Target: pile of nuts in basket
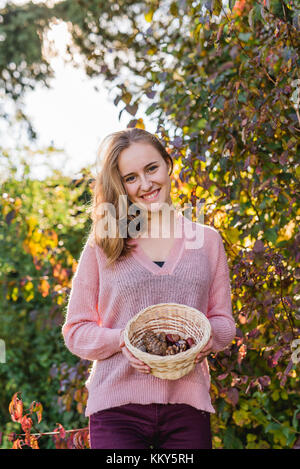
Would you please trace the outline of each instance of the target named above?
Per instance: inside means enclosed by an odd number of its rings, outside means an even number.
[[[143,344],[138,348],[143,351],[151,354],[163,356],[172,355],[185,351],[189,349],[195,345],[195,340],[191,337],[186,339],[181,338],[179,334],[167,334],[163,332],[155,333],[150,330],[145,332],[143,339]]]

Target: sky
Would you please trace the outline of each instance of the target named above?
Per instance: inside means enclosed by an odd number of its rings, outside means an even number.
[[[126,128],[128,123],[134,117],[124,111],[119,121],[118,115],[124,104],[120,103],[117,107],[113,102],[114,96],[110,95],[103,84],[103,78],[93,79],[87,76],[84,71],[63,63],[63,57],[69,33],[64,22],[59,24],[53,25],[48,37],[54,42],[58,55],[50,59],[51,66],[55,73],[55,77],[51,82],[51,89],[38,85],[35,90],[26,92],[23,99],[25,114],[29,117],[38,136],[35,148],[46,148],[49,144],[64,151],[62,152],[36,156],[32,159],[30,176],[39,179],[45,178],[51,171],[48,166],[59,169],[65,174],[76,178],[84,166],[90,164],[95,165],[97,149],[103,137],[112,132]],[[16,137],[15,131],[7,130],[1,144],[9,148],[14,148],[16,140],[20,142],[24,137],[24,135]],[[150,121],[141,107],[136,117],[144,119],[145,129],[153,133],[156,129],[156,123]],[[100,91],[94,90],[95,84]],[[23,0],[15,3],[25,3]],[[42,163],[47,160],[47,165]]]

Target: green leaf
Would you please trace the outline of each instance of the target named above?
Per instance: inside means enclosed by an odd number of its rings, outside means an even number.
[[[207,120],[203,118],[201,119],[197,122],[197,127],[200,129],[202,129],[206,127],[207,121]]]
[[[238,97],[238,101],[244,103],[246,103],[248,98],[247,97],[247,93],[243,91],[239,93]]]
[[[154,103],[152,103],[149,108],[147,108],[146,112],[145,110],[146,115],[149,115],[153,113],[156,109],[156,104]]]
[[[277,232],[277,228],[267,228],[264,233],[264,237],[273,244],[275,245],[276,244],[277,236],[278,238]]]
[[[224,108],[224,104],[225,100],[226,100],[224,96],[222,96],[218,97],[218,98],[214,104],[214,108],[215,107],[218,109],[222,109]]]
[[[232,428],[228,427],[225,432],[224,439],[224,449],[243,449],[243,445],[240,439],[235,435],[235,431],[234,428]]]

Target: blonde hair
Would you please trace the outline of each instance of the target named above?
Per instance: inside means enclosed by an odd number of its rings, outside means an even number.
[[[92,197],[90,206],[88,209],[92,222],[89,235],[89,240],[101,247],[108,259],[107,266],[113,264],[118,258],[128,256],[135,245],[127,243],[131,238],[128,233],[128,224],[137,217],[128,214],[126,209],[126,216],[120,219],[120,215],[124,207],[120,207],[120,200],[125,200],[120,195],[127,196],[118,167],[118,159],[121,152],[125,149],[129,148],[132,143],[141,142],[152,145],[160,154],[168,166],[169,162],[171,170],[169,174],[171,176],[173,169],[173,160],[163,145],[157,137],[145,130],[138,128],[133,128],[119,131],[110,134],[105,137],[100,144],[97,156],[101,161],[101,169],[97,175],[92,185]],[[101,204],[112,204],[115,210],[113,215],[114,221],[118,220],[116,237],[103,236],[103,232],[99,227],[99,221],[105,216],[97,210]],[[126,237],[120,237],[120,224],[125,224],[126,233]],[[108,209],[107,217],[108,223],[111,215]],[[133,203],[128,200],[129,206]]]

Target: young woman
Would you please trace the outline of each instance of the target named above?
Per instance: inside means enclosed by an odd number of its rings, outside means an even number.
[[[86,386],[89,392],[86,413],[89,419],[91,449],[138,449],[147,448],[190,449],[211,449],[210,413],[215,412],[210,399],[210,376],[206,355],[225,349],[235,337],[235,325],[232,315],[231,292],[228,264],[221,236],[216,229],[186,218],[173,205],[170,195],[171,185],[172,159],[158,138],[144,130],[134,128],[113,133],[103,140],[100,150],[102,168],[96,178],[91,209],[92,228],[84,245],[72,283],[65,322],[62,331],[66,346],[75,355],[94,362]],[[205,313],[211,324],[212,335],[205,349],[196,357],[193,371],[177,380],[165,380],[153,376],[149,367],[131,354],[125,345],[123,333],[128,321],[141,310],[151,305],[164,302],[186,304]],[[127,199],[127,210],[124,203]]]

